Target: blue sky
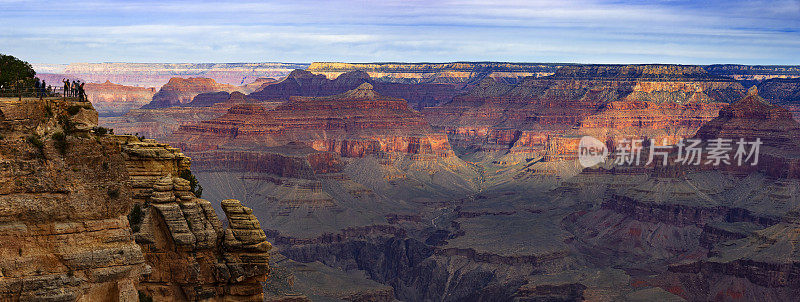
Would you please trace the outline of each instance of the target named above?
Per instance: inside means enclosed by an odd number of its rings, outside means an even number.
[[[800,0],[757,1],[495,1],[489,0],[441,1],[314,1],[294,0],[274,2],[264,1],[213,2],[203,1],[32,1],[0,0],[0,51],[36,63],[104,62],[302,62],[325,61],[365,62],[388,61],[424,62],[477,61],[609,63],[671,63],[694,64],[729,63],[754,64],[800,64]]]

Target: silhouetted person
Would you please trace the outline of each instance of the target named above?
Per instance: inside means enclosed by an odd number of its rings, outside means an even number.
[[[36,92],[39,94],[39,98],[42,99],[46,96],[46,81],[44,80],[42,80],[39,90],[39,91]]]
[[[73,80],[71,84],[71,97],[76,97],[77,95],[78,82],[74,80]]]
[[[34,83],[34,88],[35,96],[37,97],[39,96],[39,92],[41,84],[40,79],[37,77],[36,76]]]
[[[69,95],[70,85],[70,81],[64,78],[62,81],[64,84],[63,88],[63,92],[62,93],[64,97],[68,97]]]
[[[88,101],[84,88],[84,84],[86,83],[81,82],[78,89],[79,93],[79,100],[82,101]]]

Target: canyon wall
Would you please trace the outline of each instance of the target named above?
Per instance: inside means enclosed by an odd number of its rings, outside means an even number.
[[[800,78],[800,66],[784,65],[747,65],[725,64],[717,64],[715,65],[704,66],[705,70],[714,75],[730,77],[742,82],[746,87],[758,84],[759,82],[775,78]]]
[[[0,134],[2,138],[0,149],[2,188],[0,195],[0,237],[3,243],[0,249],[0,299],[9,301],[30,300],[76,301],[136,301],[139,277],[147,268],[141,249],[135,243],[126,217],[133,205],[123,156],[114,142],[97,138],[87,132],[96,124],[97,114],[89,104],[68,101],[23,99],[19,102],[15,99],[0,99]],[[76,105],[79,110],[71,115],[66,109]]]
[[[734,80],[710,75],[698,66],[664,65],[576,65],[559,68],[553,75],[537,78],[529,77],[514,86],[487,79],[473,86],[468,93],[454,97],[452,102],[436,107],[424,108],[423,113],[436,129],[441,129],[449,134],[453,144],[474,149],[497,149],[490,135],[503,128],[540,134],[593,135],[602,140],[628,136],[666,138],[689,137],[705,121],[712,119],[724,104],[736,100],[743,95],[744,88]]]
[[[90,103],[57,98],[49,99],[0,99],[0,138],[3,142],[0,152],[5,182],[0,198],[0,236],[4,243],[0,250],[5,260],[0,262],[0,300],[99,301],[135,301],[144,295],[162,301],[263,301],[262,285],[269,272],[269,243],[251,211],[235,200],[225,200],[220,204],[227,218],[227,228],[223,228],[210,202],[197,198],[192,184],[179,176],[189,173],[189,159],[178,150],[151,140],[143,141],[131,136],[118,136],[95,133],[98,115]]]
[[[342,94],[325,97],[293,97],[287,102],[270,110],[258,104],[242,104],[231,107],[226,114],[215,119],[182,126],[168,139],[189,152],[233,148],[273,147],[295,142],[304,142],[320,150],[336,152],[344,156],[362,156],[366,154],[374,154],[379,151],[416,153],[440,151],[447,151],[449,147],[445,138],[432,132],[430,127],[418,112],[411,110],[405,100],[382,96],[374,91],[371,84],[365,83]]]

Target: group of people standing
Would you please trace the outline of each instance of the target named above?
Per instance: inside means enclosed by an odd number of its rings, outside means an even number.
[[[42,80],[41,80],[37,77],[35,80],[34,85],[36,96],[40,98],[41,99],[45,97],[51,93],[52,92],[52,88],[51,86],[47,86],[46,81]]]
[[[77,97],[81,101],[86,101],[87,99],[86,94],[84,88],[84,83],[80,81],[75,81],[74,79],[71,83],[69,79],[61,79],[64,84],[63,89],[65,97]]]

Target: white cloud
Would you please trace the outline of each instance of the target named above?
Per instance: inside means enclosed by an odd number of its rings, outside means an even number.
[[[768,4],[757,1],[709,2],[674,1],[653,3],[588,1],[425,1],[282,1],[262,2],[251,1],[226,3],[198,1],[38,1],[34,4],[0,0],[0,52],[11,52],[32,61],[58,63],[77,61],[294,61],[334,60],[339,61],[433,61],[478,60],[614,62],[633,61],[688,63],[769,63],[800,64],[796,51],[800,43],[800,6],[796,0]]]

